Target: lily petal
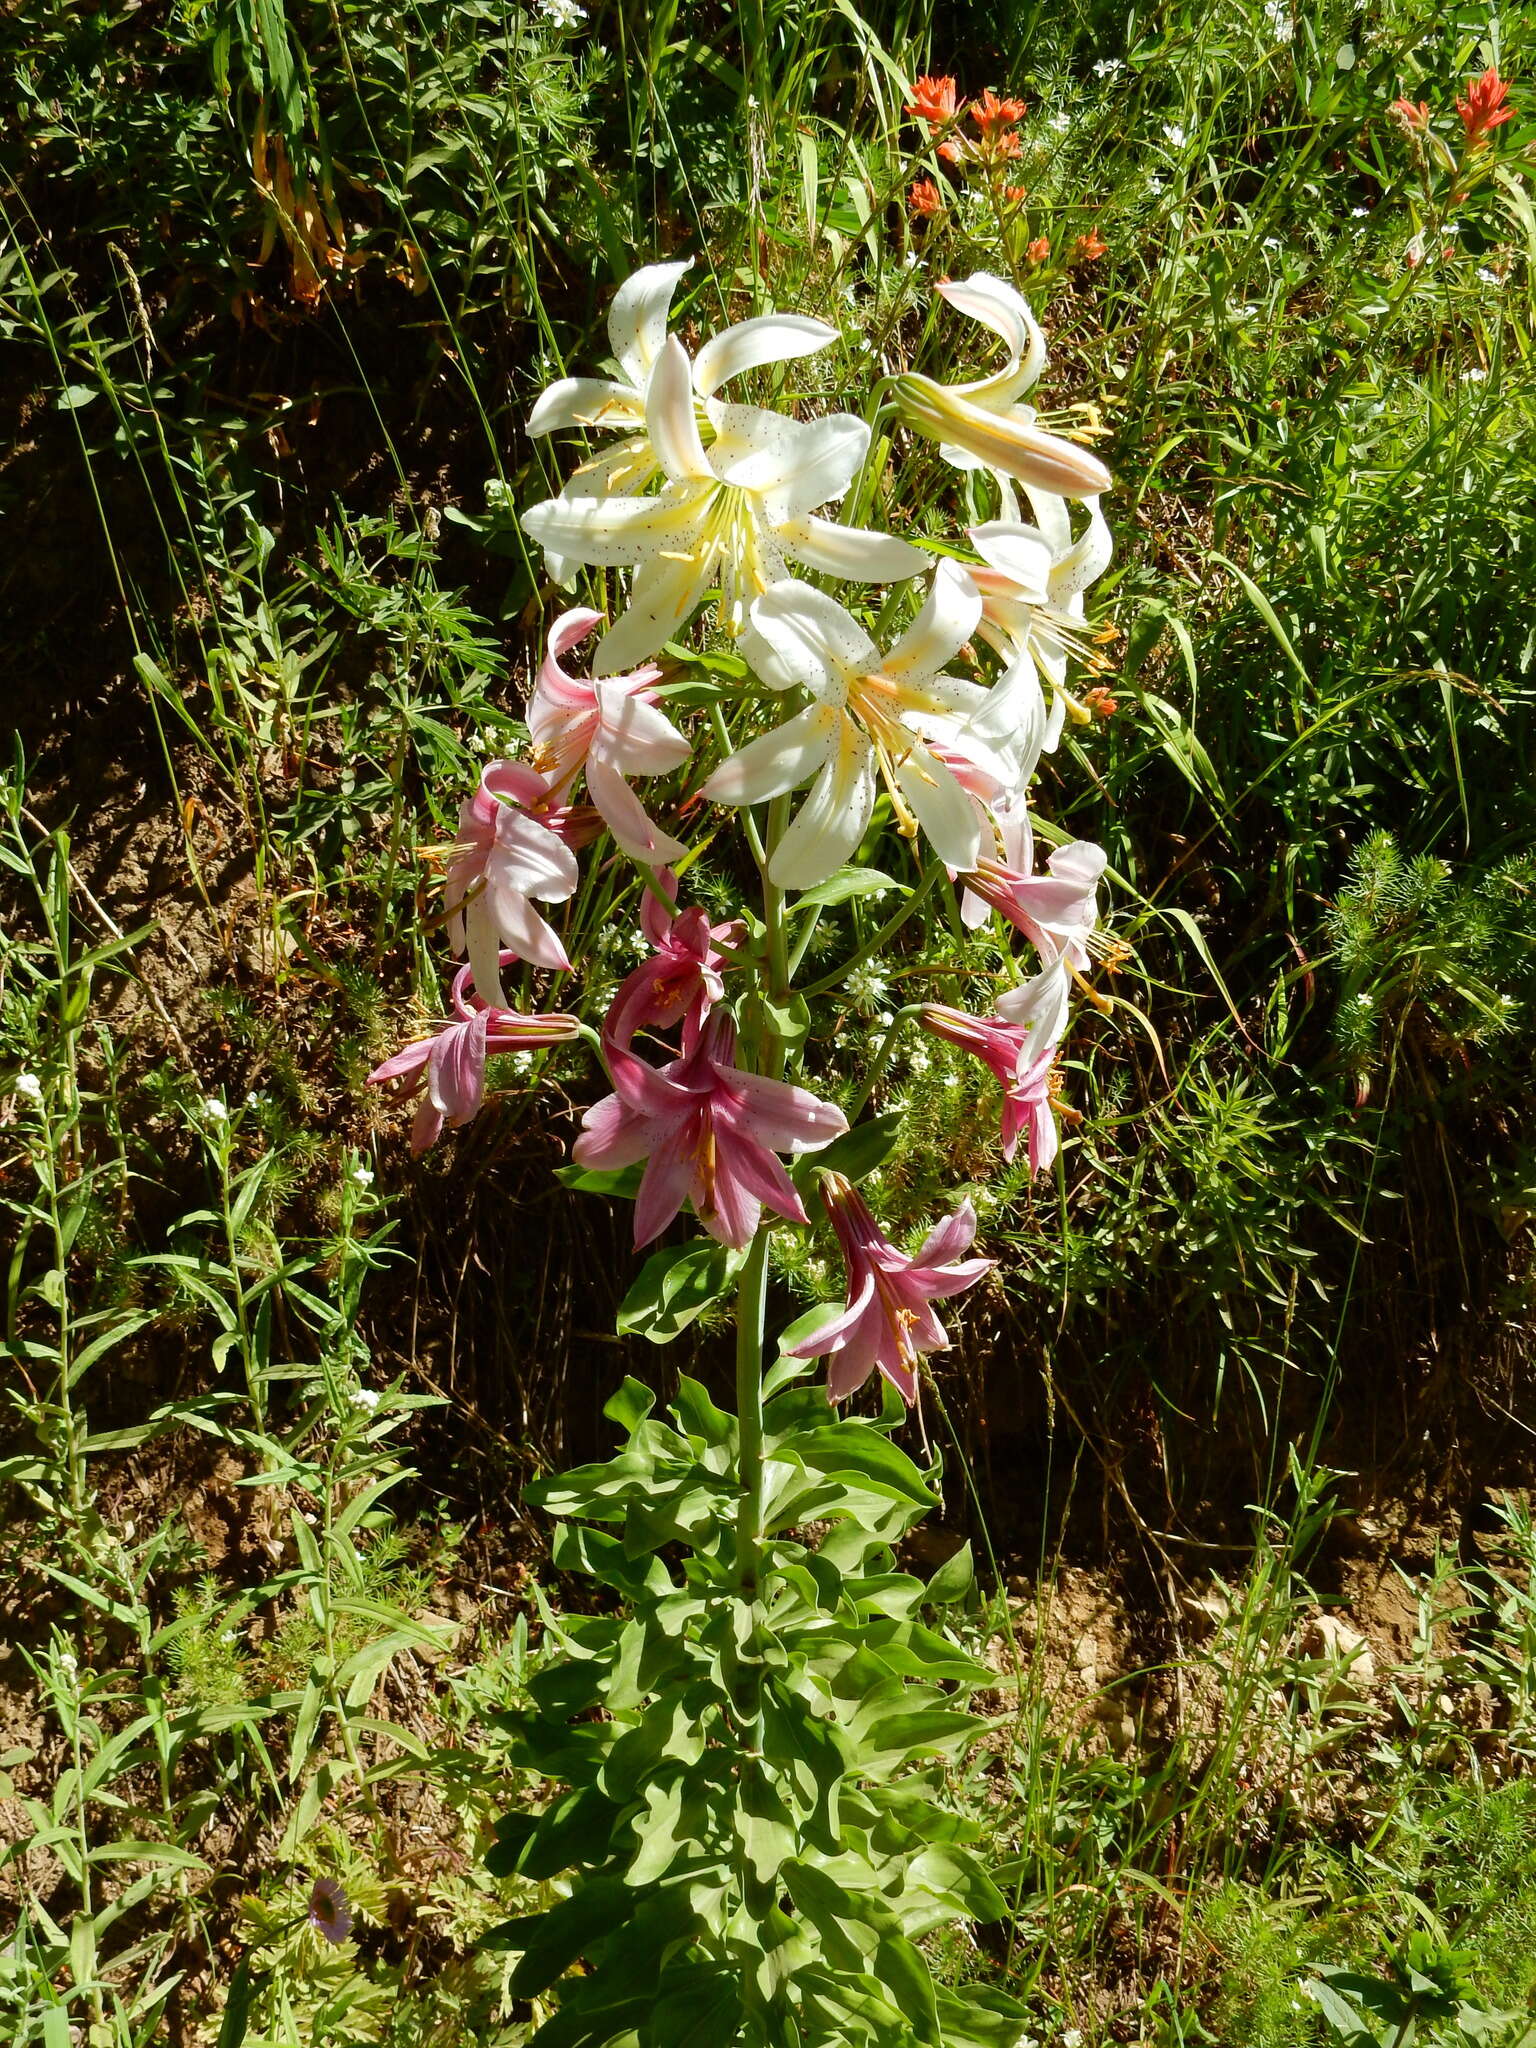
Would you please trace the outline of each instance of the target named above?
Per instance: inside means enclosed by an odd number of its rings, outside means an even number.
[[[711,548],[688,547],[686,538],[677,558],[655,558],[642,563],[633,580],[629,606],[600,641],[593,658],[593,671],[599,677],[626,672],[659,651],[666,641],[679,635],[710,588],[717,555]]]
[[[669,773],[686,761],[691,750],[689,741],[657,706],[618,684],[599,680],[592,687],[597,701],[601,730],[597,751],[624,772],[647,775]]]
[[[895,765],[895,780],[936,853],[946,865],[960,872],[973,867],[982,843],[982,824],[975,805],[948,768],[920,743]]]
[[[720,385],[745,372],[767,364],[800,358],[823,349],[838,338],[837,330],[823,322],[805,316],[772,314],[743,321],[714,336],[699,349],[692,372],[695,388],[702,397],[711,397]]]
[[[801,891],[825,880],[852,855],[867,830],[873,810],[876,786],[871,742],[849,717],[839,717],[834,751],[768,862],[768,876],[778,887]]]
[[[642,498],[622,496],[590,497],[565,493],[531,507],[522,517],[522,526],[532,539],[563,558],[596,566],[624,568],[649,560],[662,551],[685,549],[698,526],[710,486],[689,482],[672,484],[655,496]]]
[[[675,482],[711,482],[715,476],[706,457],[695,414],[691,367],[686,350],[675,335],[666,339],[650,375],[645,408],[646,426],[653,449],[666,475]]]
[[[768,589],[752,606],[749,626],[742,638],[742,651],[762,680],[774,689],[802,686],[820,695],[839,694],[849,678],[879,669],[882,659],[872,639],[841,605],[828,595],[798,581],[787,580]]]
[[[879,664],[882,672],[889,677],[917,682],[935,675],[971,637],[982,614],[982,594],[961,564],[948,559],[939,560],[927,598],[915,620]]]
[[[735,805],[757,803],[797,787],[809,780],[826,761],[836,742],[838,726],[845,722],[834,707],[814,703],[772,731],[762,735],[726,758],[705,782],[700,795],[711,801]]]
[[[781,541],[793,557],[810,568],[850,581],[873,582],[899,582],[927,571],[933,558],[922,550],[890,534],[842,524],[815,515],[785,522],[779,529]]]
[[[525,428],[530,438],[565,429],[584,427],[593,429],[633,431],[644,425],[644,407],[638,392],[611,380],[581,377],[559,379],[546,388],[534,405]]]
[[[601,813],[617,846],[626,854],[645,865],[656,866],[680,859],[687,847],[655,825],[622,775],[605,761],[590,755],[586,765],[587,785],[592,802]]]
[[[632,274],[616,292],[608,317],[608,332],[613,353],[633,386],[643,390],[652,366],[660,352],[677,283],[693,265],[691,260],[646,266]]]
[[[941,281],[934,288],[948,303],[997,334],[1009,349],[1009,360],[1002,370],[989,377],[955,387],[981,402],[997,406],[1012,401],[1037,381],[1046,362],[1046,340],[1027,302],[1014,287],[991,273],[979,272],[964,281]]]

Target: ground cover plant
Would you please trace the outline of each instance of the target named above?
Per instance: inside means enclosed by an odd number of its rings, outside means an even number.
[[[550,5],[34,7],[6,18],[7,658],[19,740],[6,776],[0,1059],[8,1246],[1,2009],[17,2042],[780,2038],[1064,2041],[1519,2041],[1530,2028],[1529,1138],[1530,10],[1204,4],[1135,10]],[[792,1516],[772,1540],[720,1503],[753,1498],[755,1317],[813,1343],[848,1259],[874,1291],[971,1262],[912,1420],[804,1357],[770,1355],[767,1484]],[[1025,443],[952,393],[1004,365],[975,294],[1050,366],[1026,394],[1099,513],[1009,505],[993,471]],[[997,880],[946,791],[965,718],[1026,650],[1044,688],[980,735],[1030,798]],[[720,435],[783,451],[766,419],[811,426],[823,497],[758,509],[802,597],[785,604],[746,489],[720,527]],[[1004,898],[1085,844],[1104,850],[1095,916],[1003,946],[966,874]],[[817,1146],[796,1162],[731,1152],[732,1074],[784,1063]],[[719,1617],[754,1612],[753,1557],[849,1664],[764,1666]],[[984,609],[901,697],[868,696],[855,633],[884,655],[969,579]],[[611,1182],[682,1089],[727,1123],[641,1205]],[[1066,960],[1073,1017],[1022,1061],[1007,985]],[[670,265],[671,317],[629,363],[615,298]],[[928,1729],[864,1755],[877,1664]],[[655,522],[659,491],[677,518],[632,586],[613,522]],[[844,662],[770,673],[806,605]],[[734,1244],[762,1192],[816,1220]],[[882,1363],[915,1385],[915,1295]],[[774,311],[773,352],[715,339]],[[975,1244],[920,1242],[969,1201]],[[870,583],[855,582],[860,530],[888,536]],[[402,1115],[367,1076],[424,1084]],[[894,772],[869,791],[859,733]]]

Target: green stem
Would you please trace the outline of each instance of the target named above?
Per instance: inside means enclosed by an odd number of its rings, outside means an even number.
[[[926,873],[916,887],[910,891],[903,905],[848,959],[827,975],[801,992],[809,999],[827,993],[844,984],[849,973],[884,948],[888,941],[917,910],[932,890],[942,870],[936,865]]]
[[[739,1429],[738,1475],[741,1489],[737,1512],[736,1539],[737,1584],[745,1597],[756,1599],[764,1512],[762,1363],[768,1275],[768,1225],[762,1225],[752,1242],[737,1285],[736,1394]]]

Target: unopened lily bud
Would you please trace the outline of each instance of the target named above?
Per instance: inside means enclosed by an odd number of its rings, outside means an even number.
[[[1111,471],[1095,456],[1074,442],[1036,426],[1023,416],[1023,407],[1005,413],[979,406],[929,378],[914,373],[895,379],[893,389],[903,422],[914,431],[939,442],[960,448],[990,469],[1000,471],[1038,489],[1073,499],[1095,497],[1112,487]]]

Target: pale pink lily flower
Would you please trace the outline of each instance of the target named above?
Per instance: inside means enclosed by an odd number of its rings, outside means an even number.
[[[572,848],[587,843],[600,828],[594,812],[560,804],[546,778],[527,764],[500,760],[485,767],[478,792],[461,806],[456,856],[445,877],[445,906],[449,914],[449,936],[455,955],[467,951],[475,985],[486,1000],[507,1007],[498,969],[503,945],[519,958],[554,971],[569,971],[570,963],[560,938],[533,906],[533,899],[554,903],[570,898],[580,876]]]
[[[847,1270],[847,1304],[843,1314],[789,1350],[791,1355],[806,1358],[829,1354],[828,1395],[834,1402],[850,1396],[877,1368],[911,1406],[917,1398],[919,1356],[949,1346],[949,1337],[933,1312],[932,1301],[957,1294],[983,1277],[995,1261],[962,1258],[974,1238],[977,1220],[969,1198],[931,1233],[915,1257],[904,1255],[882,1234],[863,1198],[844,1176],[827,1171],[821,1178],[821,1194],[842,1249]]]
[[[399,1099],[426,1091],[411,1126],[411,1152],[419,1155],[437,1139],[446,1123],[459,1128],[475,1117],[484,1103],[486,1059],[492,1054],[548,1046],[575,1038],[581,1029],[577,1018],[561,1013],[528,1015],[488,1004],[471,993],[472,970],[466,966],[455,977],[451,996],[452,1020],[428,1037],[413,1041],[366,1076],[367,1084],[399,1083],[395,1093]]]
[[[567,675],[559,660],[603,622],[599,612],[580,608],[564,612],[552,626],[527,717],[536,769],[547,777],[552,795],[566,797],[584,768],[588,794],[622,852],[650,866],[681,858],[686,848],[655,825],[624,778],[628,776],[670,773],[689,758],[689,742],[657,707],[655,689],[662,671],[650,663],[625,676],[586,680]]]
[[[1004,1160],[1012,1163],[1021,1134],[1028,1128],[1028,1159],[1032,1175],[1050,1168],[1058,1152],[1058,1136],[1051,1104],[1050,1079],[1056,1047],[1042,1044],[1038,1034],[1026,1025],[1010,1023],[1000,1016],[982,1018],[944,1005],[927,1005],[921,1012],[921,1023],[937,1036],[977,1056],[1003,1087],[1004,1100],[1001,1137]]]
[[[982,859],[966,877],[967,887],[1028,937],[1046,965],[1062,959],[1080,974],[1090,962],[1089,941],[1098,919],[1096,888],[1106,865],[1106,855],[1096,843],[1078,840],[1056,849],[1047,857],[1047,875],[1017,869],[1002,860]]]
[[[620,984],[604,1024],[604,1040],[626,1052],[641,1029],[667,1030],[681,1021],[683,1053],[693,1050],[706,1015],[724,996],[723,970],[734,964],[728,955],[745,941],[745,927],[738,919],[711,926],[707,912],[699,905],[672,912],[648,889],[640,913],[641,927],[655,951]],[[659,869],[656,879],[675,907],[678,881],[670,869]]]
[[[775,1153],[793,1156],[820,1148],[848,1129],[844,1112],[796,1086],[734,1067],[735,1028],[723,1010],[710,1015],[689,1052],[659,1071],[608,1041],[604,1046],[616,1091],[587,1111],[572,1157],[583,1169],[612,1170],[646,1161],[635,1205],[634,1242],[638,1248],[660,1235],[688,1199],[707,1233],[739,1250],[751,1243],[765,1205],[791,1222],[808,1222],[799,1196]]]

